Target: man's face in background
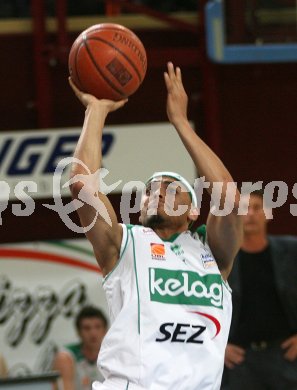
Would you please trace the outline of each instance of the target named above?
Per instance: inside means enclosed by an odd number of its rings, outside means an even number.
[[[243,227],[245,235],[256,234],[266,233],[266,228],[268,220],[267,219],[264,210],[263,198],[259,195],[250,194],[250,200],[248,195],[243,195],[243,201],[248,203],[248,210],[247,215],[243,215]]]
[[[92,348],[96,347],[99,349],[101,345],[101,343],[105,335],[107,330],[105,324],[101,319],[94,317],[88,317],[90,318],[86,318],[82,319],[80,325],[79,330],[79,334],[82,342],[85,347]]]

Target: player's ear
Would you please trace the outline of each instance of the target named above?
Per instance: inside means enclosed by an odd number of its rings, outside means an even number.
[[[141,224],[143,223],[142,212],[144,205],[145,201],[145,197],[144,196],[145,191],[144,189],[141,197],[140,208],[139,223]]]
[[[263,206],[264,213],[266,218],[266,224],[270,222],[273,218],[272,208],[271,207]]]
[[[200,214],[200,209],[197,207],[191,206],[190,213],[189,211],[188,217],[191,222],[195,222],[198,218]]]

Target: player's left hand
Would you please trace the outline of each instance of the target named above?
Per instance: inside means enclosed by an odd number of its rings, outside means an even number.
[[[187,120],[187,116],[188,98],[183,85],[181,71],[179,67],[174,68],[174,66],[170,61],[167,65],[167,72],[164,72],[164,78],[167,90],[167,113],[169,121],[174,125],[177,125],[183,121]]]
[[[297,356],[297,334],[293,336],[292,336],[284,341],[281,345],[281,348],[285,350],[284,357],[287,360],[292,362],[296,360]]]

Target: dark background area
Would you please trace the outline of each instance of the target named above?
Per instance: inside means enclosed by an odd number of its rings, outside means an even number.
[[[189,117],[194,123],[198,134],[215,149],[237,182],[262,180],[266,184],[272,180],[285,182],[289,189],[289,196],[285,205],[274,210],[274,220],[270,225],[270,232],[277,234],[297,234],[296,218],[290,214],[289,204],[297,203],[291,192],[296,181],[297,63],[237,65],[214,65],[206,59],[203,27],[201,20],[196,33],[178,28],[152,29],[148,27],[132,27],[147,49],[148,61],[148,69],[146,77],[141,87],[130,99],[125,108],[108,116],[107,124],[144,123],[166,121],[166,94],[163,78],[166,62],[170,60],[182,68],[184,82],[189,98]],[[37,92],[35,38],[32,32],[15,33],[11,31],[0,33],[0,51],[1,55],[0,68],[1,91],[0,104],[0,131],[10,131],[32,129],[38,132],[43,132],[38,113],[40,109],[40,99]],[[74,96],[68,85],[67,53],[50,62],[51,47],[55,47],[57,36],[53,33],[46,35],[48,51],[40,54],[47,65],[48,85],[50,92],[50,128],[81,126],[84,114],[84,109]],[[2,243],[20,241],[77,237],[74,233],[64,226],[57,214],[43,207],[41,203],[51,203],[51,199],[36,201],[36,211],[29,217],[15,217],[11,211],[11,203],[2,215],[3,220],[0,229],[0,239]],[[252,36],[250,32],[243,29],[236,35],[230,26],[229,37]],[[205,222],[209,203],[206,196],[200,222]],[[119,207],[120,195],[114,195],[110,198],[118,213]],[[81,31],[70,31],[67,36],[70,44]],[[274,26],[269,26],[267,32],[271,35]],[[265,32],[262,25],[261,29],[262,37]],[[137,222],[136,214],[131,221]],[[73,212],[73,217],[77,222],[77,216]],[[212,125],[217,132],[211,130]]]

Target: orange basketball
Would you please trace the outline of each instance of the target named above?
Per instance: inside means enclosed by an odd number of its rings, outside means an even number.
[[[74,42],[70,50],[68,63],[70,76],[79,89],[95,96],[99,99],[121,100],[133,94],[139,87],[143,81],[146,73],[147,65],[147,60],[145,48],[140,40],[132,31],[121,25],[108,23],[103,23],[92,26],[81,33]]]

